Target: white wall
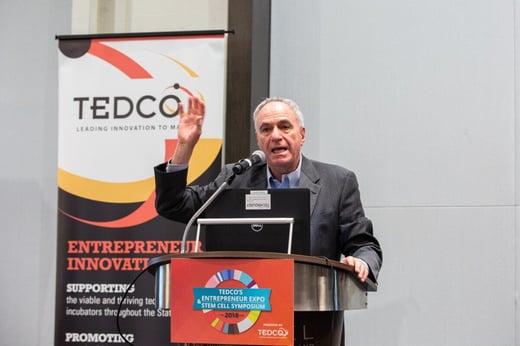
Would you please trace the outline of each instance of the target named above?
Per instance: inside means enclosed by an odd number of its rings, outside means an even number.
[[[519,212],[518,125],[515,48],[515,1],[495,0],[427,1],[405,0],[387,1],[288,0],[272,2],[271,94],[293,98],[302,106],[308,135],[304,151],[308,156],[348,167],[357,173],[367,214],[374,221],[376,233],[382,243],[384,255],[379,292],[369,295],[369,309],[347,313],[347,345],[457,345],[515,345],[518,328],[516,300],[518,278],[516,237],[519,231],[516,219]]]
[[[88,1],[82,0],[72,0],[72,33],[77,34],[100,33],[107,33],[177,31],[200,30],[219,30],[226,29],[227,17],[227,0],[192,0],[188,1],[180,0],[92,0]]]
[[[2,222],[0,248],[0,295],[1,299],[0,320],[0,345],[52,345],[54,333],[54,308],[56,253],[56,219],[57,197],[56,178],[57,156],[57,47],[55,35],[70,32],[70,4],[68,0],[32,0],[28,1],[0,1],[0,10],[0,104],[2,124],[0,128],[0,143],[2,162],[0,173],[0,218]]]

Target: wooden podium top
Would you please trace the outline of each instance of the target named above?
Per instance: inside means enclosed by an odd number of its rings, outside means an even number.
[[[377,284],[369,279],[363,283],[359,281],[350,268],[339,262],[325,258],[292,254],[261,252],[210,251],[212,252],[173,254],[152,258],[149,262],[150,272],[155,275],[156,285],[156,307],[162,309],[170,309],[170,266],[171,260],[176,258],[207,259],[289,259],[294,261],[294,301],[295,311],[335,311],[366,308],[367,302],[367,291],[377,291]]]
[[[172,258],[192,258],[205,259],[226,258],[263,259],[291,259],[296,262],[323,266],[349,272],[354,275],[351,269],[347,266],[337,261],[328,259],[324,257],[309,256],[296,254],[274,253],[270,252],[230,251],[213,251],[209,252],[188,253],[180,254],[171,254],[153,258],[148,263],[151,273],[160,265],[165,264],[170,262]],[[362,283],[367,291],[377,291],[377,283],[368,278],[367,277],[366,283]]]

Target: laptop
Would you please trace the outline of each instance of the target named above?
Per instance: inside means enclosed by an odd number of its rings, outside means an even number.
[[[294,218],[290,254],[310,255],[310,193],[308,189],[296,188],[294,189],[228,189],[223,191],[207,208],[201,215],[199,219],[240,218]],[[246,251],[265,252],[288,253],[289,237],[289,223],[278,224],[264,223],[231,224],[227,223],[219,225],[211,224],[202,225],[200,237],[204,251]]]

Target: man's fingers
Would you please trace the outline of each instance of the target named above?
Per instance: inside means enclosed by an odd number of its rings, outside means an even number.
[[[360,263],[359,265],[358,263],[359,269],[360,270],[356,269],[356,271],[358,274],[358,278],[363,282],[365,281],[368,275],[368,271],[366,267],[363,263]]]
[[[355,260],[354,257],[350,256],[347,257],[342,260],[342,264],[343,263],[351,267],[353,268],[351,269],[356,269],[354,268],[355,264]]]
[[[197,101],[198,99],[194,97],[190,97],[189,100],[189,111],[194,114],[196,114],[195,110],[198,108],[198,104]]]
[[[204,116],[205,114],[205,104],[201,99],[200,102],[200,106],[199,104],[200,110],[200,114]]]
[[[360,260],[352,256],[348,256],[342,260],[343,261],[341,262],[352,268],[356,274],[361,281],[365,281],[368,276],[368,269],[366,265]]]
[[[196,115],[204,115],[205,111],[205,105],[203,101],[200,98],[192,96],[193,97],[190,97],[188,102],[189,108],[189,113]]]

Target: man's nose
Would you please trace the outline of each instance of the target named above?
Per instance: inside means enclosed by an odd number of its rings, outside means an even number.
[[[271,133],[272,139],[279,139],[281,138],[281,134],[280,130],[276,127],[274,127],[272,131],[272,135]]]

